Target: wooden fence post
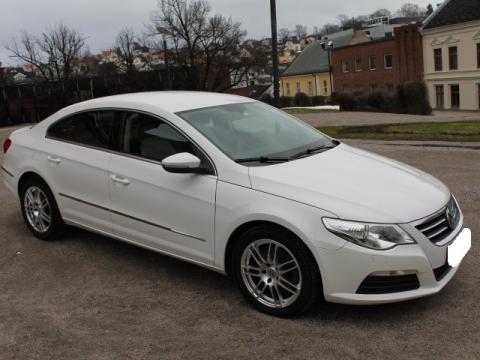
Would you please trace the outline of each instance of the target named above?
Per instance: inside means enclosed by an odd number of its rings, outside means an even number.
[[[38,100],[37,91],[35,83],[34,82],[32,86],[34,101],[35,117],[35,121],[38,123],[40,120],[39,108],[38,104]]]
[[[76,79],[76,86],[78,101],[82,101],[81,94],[79,86],[78,79]]]
[[[11,117],[10,110],[8,100],[5,87],[3,87],[2,90],[2,95],[4,100],[6,113],[7,117],[8,124],[11,125],[12,119],[11,121]]]
[[[18,94],[20,105],[20,111],[22,122],[23,123],[25,123],[25,108],[24,103],[23,94],[21,90],[21,86],[17,86]]]
[[[93,83],[93,79],[90,79],[90,87],[91,97],[93,100],[94,96]]]

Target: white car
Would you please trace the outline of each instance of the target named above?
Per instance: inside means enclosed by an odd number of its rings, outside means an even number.
[[[14,131],[4,143],[4,176],[7,187],[18,196],[27,226],[36,237],[47,240],[59,237],[66,224],[86,229],[204,266],[234,276],[245,298],[261,311],[280,316],[292,315],[305,310],[323,296],[327,301],[350,304],[377,304],[411,299],[438,293],[453,276],[470,246],[471,233],[463,224],[463,216],[457,202],[445,185],[428,174],[406,165],[344,144],[330,138],[284,112],[250,99],[231,95],[193,92],[155,92],[113,96],[78,103],[60,111],[34,126]]]

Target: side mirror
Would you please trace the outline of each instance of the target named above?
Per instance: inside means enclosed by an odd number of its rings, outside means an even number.
[[[166,158],[161,162],[162,166],[166,171],[174,173],[194,173],[196,174],[205,173],[205,169],[201,165],[201,160],[197,157],[189,153],[183,152],[185,153],[178,153],[170,156]]]

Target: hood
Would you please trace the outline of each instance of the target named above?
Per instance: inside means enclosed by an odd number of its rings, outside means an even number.
[[[335,214],[341,219],[383,223],[404,223],[419,219],[434,213],[447,203],[451,193],[443,183],[426,173],[407,165],[378,155],[343,144],[332,149],[309,157],[281,164],[250,168],[249,173],[252,187],[258,190],[287,198],[320,208]]]

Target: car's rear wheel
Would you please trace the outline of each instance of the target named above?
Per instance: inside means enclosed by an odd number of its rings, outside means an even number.
[[[36,178],[32,178],[25,183],[20,192],[20,197],[22,213],[27,226],[36,237],[43,240],[51,240],[56,238],[62,234],[65,228],[65,225],[62,219],[54,197],[48,186],[41,180]]]
[[[263,312],[278,316],[288,316],[297,314],[306,310],[319,299],[321,292],[321,280],[317,264],[306,246],[295,236],[289,232],[280,228],[272,226],[259,226],[251,229],[244,233],[236,244],[233,253],[234,275],[243,294],[250,303]]]

